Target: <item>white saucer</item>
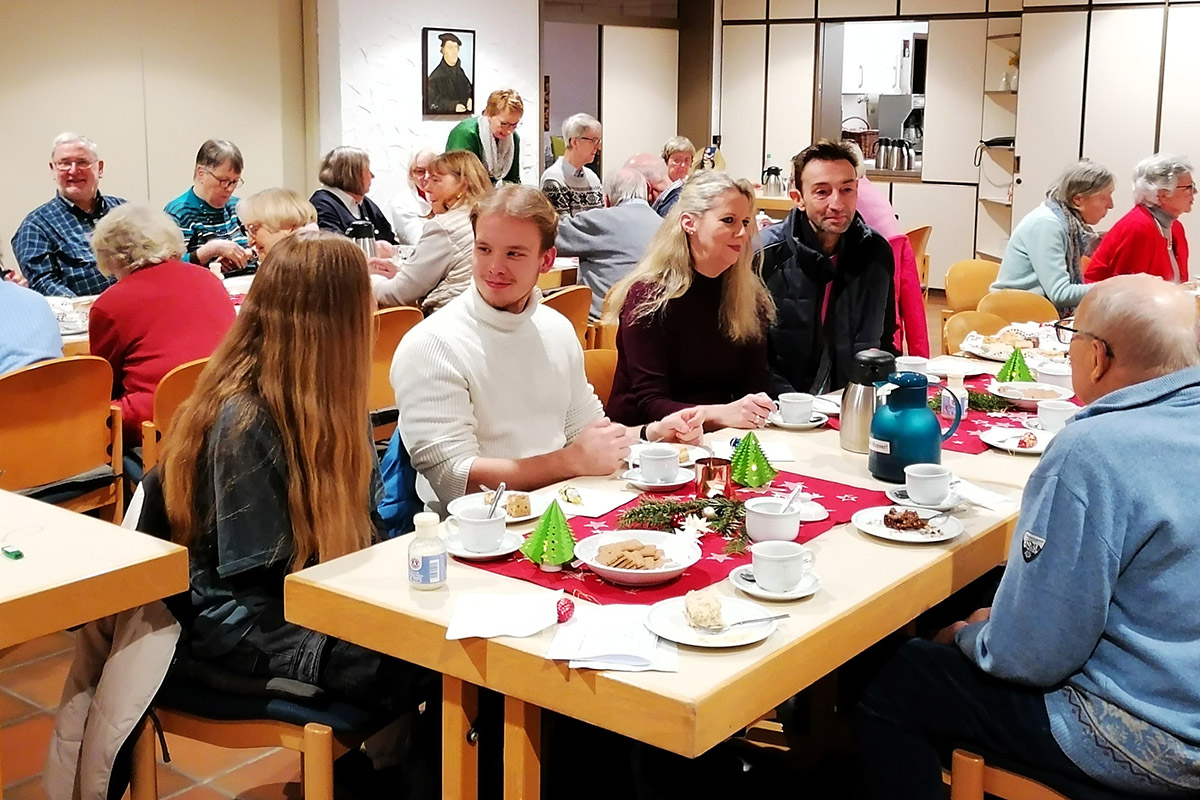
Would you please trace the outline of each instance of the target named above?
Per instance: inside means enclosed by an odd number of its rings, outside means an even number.
[[[678,489],[695,480],[694,471],[680,467],[674,479],[664,482],[651,483],[644,481],[640,468],[630,469],[621,474],[621,478],[640,490],[652,492],[664,492]]]
[[[517,551],[523,542],[525,537],[514,532],[505,531],[498,548],[494,550],[485,552],[476,552],[465,549],[455,532],[450,532],[445,539],[448,554],[463,560],[489,560],[503,557]]]
[[[814,411],[809,421],[798,423],[791,423],[783,421],[780,412],[774,411],[768,415],[767,420],[771,425],[787,430],[807,430],[817,428],[823,426],[828,420],[828,416],[823,413]]]
[[[529,496],[531,510],[530,514],[516,517],[506,515],[506,524],[520,523],[538,519],[548,508],[553,496],[523,492]],[[455,515],[470,507],[484,505],[485,492],[478,492],[459,497],[449,503],[446,509],[449,515]],[[497,509],[504,510],[503,502]]]
[[[949,511],[957,507],[964,502],[962,497],[952,489],[949,494],[942,502],[935,504],[921,504],[916,502],[909,497],[906,489],[898,488],[885,490],[886,496],[895,504],[908,507],[932,509],[938,511]]]
[[[829,518],[830,512],[822,505],[814,500],[798,504],[800,515],[800,522],[818,522]]]
[[[752,576],[753,570],[751,565],[744,565],[733,570],[729,576],[729,581],[736,587],[747,594],[760,599],[784,601],[800,599],[815,594],[821,587],[820,578],[812,571],[808,571],[797,586],[786,592],[774,592],[763,589],[754,582]]]
[[[705,448],[696,446],[687,446],[687,454],[685,459],[680,461],[680,467],[689,467],[694,466],[696,458],[708,457],[709,453]],[[631,450],[630,454],[626,459],[631,468],[639,466],[639,460],[641,451],[656,444],[646,443],[639,443],[631,446]],[[669,444],[673,449],[677,445]]]

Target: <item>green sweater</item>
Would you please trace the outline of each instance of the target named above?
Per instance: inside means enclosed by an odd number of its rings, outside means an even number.
[[[447,140],[446,151],[465,150],[475,153],[483,163],[483,152],[479,129],[480,117],[476,116],[464,120],[453,128]],[[519,153],[520,149],[520,140],[518,135],[515,131],[512,135],[514,149],[512,165],[509,171],[502,179],[507,183],[520,183]],[[492,183],[496,184],[496,179],[492,178]]]

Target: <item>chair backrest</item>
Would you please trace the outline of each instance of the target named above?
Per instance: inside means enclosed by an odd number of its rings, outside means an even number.
[[[144,471],[158,464],[160,441],[169,429],[174,415],[181,404],[191,395],[200,376],[208,362],[207,357],[182,364],[168,372],[161,380],[154,393],[152,420],[142,422],[142,463]]]
[[[62,480],[121,459],[119,411],[114,411],[111,403],[113,375],[109,362],[97,356],[76,356],[46,361],[0,376],[0,407],[5,411],[0,417],[0,489],[16,491]]]
[[[909,239],[916,261],[919,266],[926,253],[926,249],[932,230],[932,226],[923,226],[909,231],[905,234]]]
[[[593,293],[589,286],[579,285],[563,289],[543,299],[544,304],[564,315],[572,323],[582,347],[585,343],[588,318]]]
[[[1000,264],[990,261],[973,259],[957,262],[950,267],[945,277],[945,287],[947,310],[954,311],[975,310],[980,300],[990,291],[991,284],[997,279]]]
[[[395,406],[395,395],[390,383],[390,367],[397,347],[405,334],[425,318],[420,309],[413,307],[398,307],[380,310],[375,313],[376,332],[373,351],[368,401],[370,410],[374,411]]]
[[[584,364],[586,376],[602,405],[606,407],[611,393],[618,353],[616,349],[595,349],[584,351]]]
[[[943,331],[943,350],[947,353],[955,353],[960,349],[962,341],[970,332],[975,331],[983,335],[995,334],[1008,324],[1006,320],[993,314],[980,311],[963,311],[955,314],[946,321]]]
[[[1066,796],[1031,778],[998,767],[986,765],[982,757],[957,748],[952,755],[950,775],[950,800],[984,800],[985,796],[999,798],[1003,800],[1067,800]]]
[[[1058,320],[1060,315],[1056,307],[1045,297],[1028,291],[1008,289],[991,292],[983,297],[977,305],[977,310],[993,314],[1010,322],[1053,322]]]

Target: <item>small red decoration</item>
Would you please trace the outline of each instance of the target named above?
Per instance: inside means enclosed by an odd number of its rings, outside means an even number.
[[[569,598],[565,597],[558,601],[556,608],[557,612],[557,622],[562,623],[568,621],[573,615],[575,608],[573,601]]]

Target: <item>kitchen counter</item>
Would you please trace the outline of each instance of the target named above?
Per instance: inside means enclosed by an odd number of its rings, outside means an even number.
[[[874,168],[874,160],[866,160],[866,177],[871,180],[891,182],[909,182],[920,183],[922,173],[922,160],[918,159],[915,168],[910,170],[886,170]]]

